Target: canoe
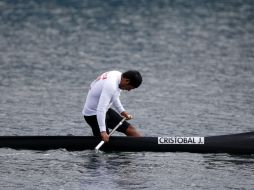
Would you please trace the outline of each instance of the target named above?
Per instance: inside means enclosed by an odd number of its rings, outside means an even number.
[[[134,137],[114,136],[110,137],[110,141],[102,146],[100,150],[105,151],[131,151],[135,152],[139,151],[162,152],[179,152],[202,153],[220,153],[243,154],[254,154],[254,132],[247,132],[249,133],[244,133],[203,137],[155,137]],[[100,141],[100,138],[91,136],[0,136],[0,148],[24,149],[33,150],[65,149],[69,151],[93,150]],[[199,143],[197,139],[202,139]]]

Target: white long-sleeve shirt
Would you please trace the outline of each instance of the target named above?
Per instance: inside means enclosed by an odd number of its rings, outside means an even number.
[[[96,80],[91,83],[89,92],[88,92],[82,113],[85,116],[89,116],[96,115],[99,126],[101,132],[106,131],[106,127],[105,120],[107,110],[111,107],[112,103],[119,113],[120,113],[124,111],[124,109],[119,99],[121,90],[119,87],[120,82],[122,73],[118,71],[110,71],[105,73],[104,73],[97,78]]]

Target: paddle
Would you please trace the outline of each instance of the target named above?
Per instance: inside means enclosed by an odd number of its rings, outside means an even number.
[[[127,118],[124,117],[118,124],[119,125],[115,125],[117,126],[110,132],[109,137],[115,132],[120,125],[122,125],[122,124]],[[100,148],[105,142],[103,141],[101,141],[95,148],[95,149],[97,152]]]

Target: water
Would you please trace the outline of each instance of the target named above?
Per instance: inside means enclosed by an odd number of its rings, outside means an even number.
[[[168,1],[164,0],[152,1],[123,1],[109,0],[77,1],[79,0],[63,1],[58,0],[50,1],[2,1],[0,5],[0,130],[1,135],[91,135],[91,131],[83,120],[81,113],[85,96],[91,81],[99,74],[105,71],[114,69],[122,71],[135,68],[143,74],[144,82],[140,89],[122,93],[122,101],[126,109],[136,117],[132,122],[146,136],[170,135],[175,136],[206,136],[253,131],[254,111],[254,2],[239,0],[233,1],[203,1],[199,0],[187,1],[180,0]],[[148,152],[140,153],[121,153],[117,152],[96,154],[92,151],[70,152],[64,150],[36,151],[20,151],[9,149],[0,149],[0,189],[102,189],[176,189],[253,189],[253,156],[236,156],[225,154],[155,153]]]

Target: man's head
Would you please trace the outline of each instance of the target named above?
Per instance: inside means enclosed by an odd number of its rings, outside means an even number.
[[[135,88],[137,88],[141,85],[142,81],[142,77],[140,73],[138,71],[134,70],[130,70],[128,71],[127,71],[122,74],[121,81],[119,85],[119,88],[123,90],[127,90],[129,91]]]

